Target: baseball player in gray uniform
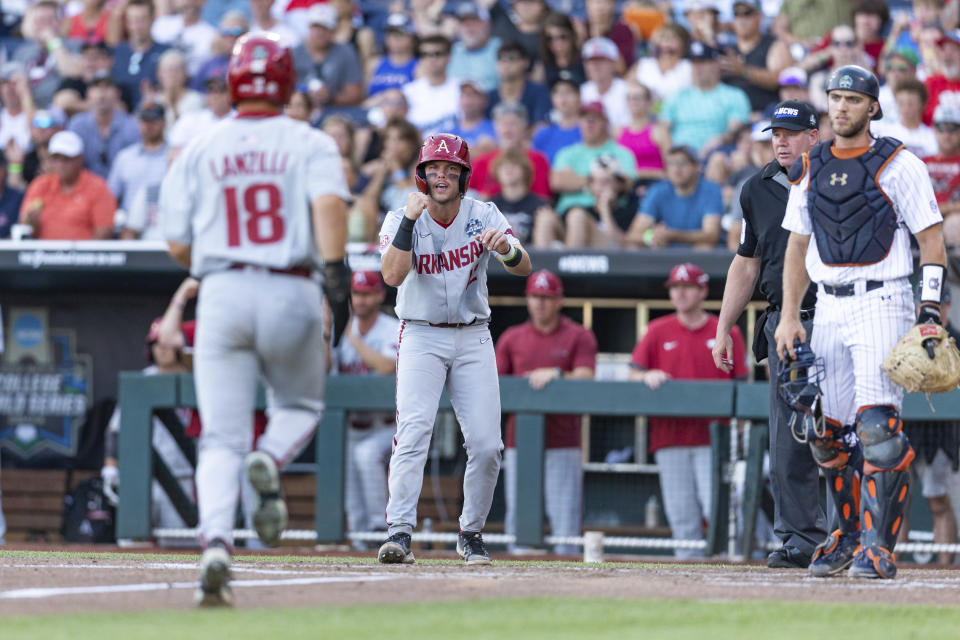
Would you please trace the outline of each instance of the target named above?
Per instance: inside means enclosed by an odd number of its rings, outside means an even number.
[[[324,289],[334,317],[333,346],[337,345],[349,312],[349,269],[344,262],[348,191],[336,145],[330,137],[282,114],[296,80],[291,55],[273,33],[243,36],[236,44],[228,65],[228,81],[238,115],[220,122],[189,144],[171,166],[160,188],[163,229],[173,257],[202,280],[198,299],[195,372],[199,409],[204,428],[200,439],[196,477],[203,551],[198,605],[230,604],[233,598],[229,587],[231,536],[243,471],[259,496],[253,524],[262,543],[276,545],[287,520],[287,508],[281,497],[278,468],[296,456],[311,438],[323,411],[326,372],[321,290],[312,276],[323,258]],[[268,387],[268,425],[252,453],[254,393],[261,374]]]
[[[410,543],[429,445],[441,393],[445,386],[464,436],[467,459],[464,481],[464,503],[456,552],[470,565],[487,565],[491,562],[480,534],[491,506],[500,467],[502,446],[499,386],[494,346],[488,327],[490,315],[486,273],[490,255],[495,255],[512,275],[525,276],[531,272],[531,262],[502,213],[492,204],[465,197],[471,169],[468,144],[453,134],[436,134],[427,138],[420,151],[415,174],[418,191],[409,196],[406,208],[388,213],[381,230],[382,273],[387,284],[398,287],[396,311],[401,323],[397,371],[397,428],[389,474],[389,498],[386,515],[389,537],[380,548],[378,558],[381,563],[414,563]]]
[[[894,547],[908,501],[909,466],[916,455],[902,429],[900,412],[904,390],[892,382],[880,367],[886,355],[915,322],[940,322],[940,306],[945,260],[942,219],[925,164],[892,137],[872,138],[868,122],[882,117],[876,77],[866,69],[851,65],[835,69],[827,84],[829,115],[836,140],[815,145],[790,171],[791,188],[782,226],[790,232],[784,260],[782,315],[775,334],[779,358],[796,360],[795,342],[807,340],[799,316],[800,302],[811,280],[819,286],[810,348],[822,361],[822,397],[813,403],[805,428],[815,461],[823,468],[841,525],[815,550],[809,571],[815,576],[831,576],[848,568],[854,578],[893,578],[896,574]],[[909,235],[915,236],[920,250],[922,293],[917,316],[908,277],[914,272]]]

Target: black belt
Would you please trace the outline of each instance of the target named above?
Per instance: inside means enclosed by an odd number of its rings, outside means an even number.
[[[839,297],[847,297],[855,295],[855,283],[849,283],[849,284],[833,286],[825,284],[821,285],[825,293]],[[873,291],[880,288],[884,285],[883,281],[866,280],[865,292]]]
[[[801,309],[799,313],[800,321],[805,322],[814,319],[815,308],[811,308],[809,309]],[[766,310],[767,313],[777,312],[778,314],[780,311],[780,307],[773,305],[769,305]]]
[[[428,323],[428,325],[432,327],[447,328],[459,328],[471,326],[477,324],[480,318],[478,318],[468,323]]]
[[[249,266],[264,270],[270,273],[274,274],[289,275],[301,277],[310,279],[312,276],[312,272],[308,269],[304,267],[294,267],[286,269],[280,269],[264,267],[257,265],[250,265],[242,263],[233,263],[227,268],[230,270],[242,270]]]

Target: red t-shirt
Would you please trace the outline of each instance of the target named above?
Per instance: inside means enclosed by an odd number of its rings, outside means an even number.
[[[501,187],[492,170],[493,161],[500,155],[500,150],[494,150],[478,156],[472,163],[472,172],[469,186],[487,197],[492,197],[501,193]],[[533,167],[533,180],[530,188],[531,192],[548,200],[552,199],[549,183],[550,164],[545,155],[537,151],[529,149],[525,152]]]
[[[562,315],[559,326],[552,333],[542,334],[529,322],[506,329],[496,345],[497,366],[499,375],[523,375],[533,370],[544,367],[559,367],[566,373],[578,367],[596,368],[597,342],[593,332]],[[560,448],[581,447],[581,418],[577,415],[547,415],[546,420],[545,448]],[[515,416],[508,417],[506,433],[506,447],[515,447]]]
[[[960,102],[960,79],[956,80],[947,79],[944,75],[936,75],[926,79],[925,84],[927,88],[929,96],[923,118],[923,122],[928,125],[932,125],[933,121],[933,114],[941,99],[941,94],[954,94],[950,97],[956,102]]]
[[[634,349],[631,360],[633,366],[646,370],[658,369],[667,372],[673,379],[696,380],[732,379],[746,376],[748,372],[744,340],[738,328],[734,327],[731,333],[734,353],[734,370],[728,374],[715,367],[712,355],[718,321],[715,315],[709,313],[707,322],[697,330],[691,330],[681,325],[675,313],[652,321],[646,333]],[[673,446],[701,446],[710,444],[709,424],[712,420],[708,418],[673,418],[651,417],[648,422],[648,440],[651,453],[661,448]]]
[[[943,204],[960,200],[960,155],[949,157],[931,156],[923,159],[926,164],[931,181],[938,203]]]

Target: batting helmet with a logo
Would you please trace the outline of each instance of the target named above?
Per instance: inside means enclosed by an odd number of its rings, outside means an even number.
[[[415,172],[415,179],[418,189],[425,194],[429,193],[424,167],[427,163],[437,161],[446,161],[460,165],[463,169],[460,176],[459,187],[461,198],[466,192],[471,172],[471,162],[468,144],[465,140],[453,134],[445,133],[430,135],[424,142],[420,149]]]
[[[285,105],[291,96],[296,75],[290,50],[281,43],[279,36],[272,33],[262,33],[254,35],[247,34],[240,37],[234,46],[228,65],[228,83],[232,102],[250,99],[268,101],[276,105]]]
[[[846,65],[835,70],[829,78],[826,89],[827,94],[835,90],[846,90],[864,94],[878,101],[877,111],[872,116],[872,120],[880,120],[883,116],[882,109],[879,104],[878,98],[879,94],[879,82],[877,78],[871,71],[856,65]]]

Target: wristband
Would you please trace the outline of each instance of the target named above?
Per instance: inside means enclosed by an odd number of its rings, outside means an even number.
[[[944,266],[937,264],[924,264],[921,268],[921,286],[920,303],[934,303],[940,305],[941,301],[945,270]]]
[[[8,172],[12,174],[21,174],[23,169],[22,163],[8,163]]]
[[[654,230],[651,228],[646,230],[643,234],[642,239],[643,243],[647,246],[651,246],[653,241],[654,235]]]
[[[52,52],[59,48],[63,45],[63,39],[58,37],[49,40],[46,45],[47,51]]]
[[[518,248],[512,244],[508,253],[504,254],[496,253],[496,256],[500,261],[505,263],[515,258],[518,252]]]
[[[412,237],[415,221],[405,216],[404,215],[392,243],[393,246],[402,251],[412,251]]]
[[[520,264],[523,258],[523,254],[519,247],[513,246],[514,252],[512,256],[508,258],[502,260],[505,267],[514,267]]]

